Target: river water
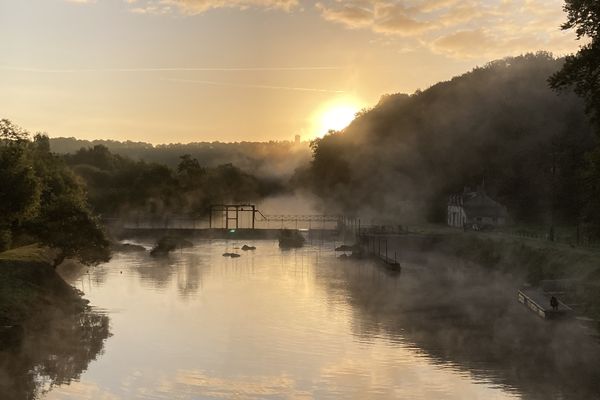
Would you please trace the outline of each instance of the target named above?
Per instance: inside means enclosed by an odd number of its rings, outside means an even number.
[[[74,269],[67,278],[71,284],[83,291],[93,308],[94,323],[83,324],[60,350],[48,350],[52,365],[35,369],[33,394],[44,399],[581,399],[600,398],[599,352],[595,342],[570,323],[551,323],[537,318],[515,300],[517,279],[438,258],[405,264],[401,275],[394,275],[374,263],[336,259],[333,243],[322,243],[288,251],[279,250],[276,241],[237,242],[197,240],[194,247],[175,252],[165,259],[153,259],[146,253],[116,253],[110,262],[93,268]],[[241,258],[222,257],[222,252],[239,251]],[[247,243],[258,249],[244,252],[235,248]],[[85,341],[84,351],[80,351],[78,341]]]

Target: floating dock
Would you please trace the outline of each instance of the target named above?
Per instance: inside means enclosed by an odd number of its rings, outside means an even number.
[[[550,296],[546,295],[542,290],[535,288],[523,288],[518,291],[518,301],[526,306],[538,316],[545,319],[558,319],[570,317],[573,315],[573,311],[570,307],[558,300],[559,305],[557,310],[552,309],[550,302]]]
[[[384,256],[386,255],[371,254],[371,257],[383,263],[385,268],[391,271],[397,272],[401,272],[401,267],[400,263],[395,260],[395,259]]]

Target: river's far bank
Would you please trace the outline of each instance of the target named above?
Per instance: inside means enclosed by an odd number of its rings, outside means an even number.
[[[433,254],[460,260],[468,264],[478,265],[486,269],[503,272],[514,276],[526,285],[537,286],[546,281],[568,281],[571,287],[570,301],[577,303],[577,312],[600,322],[600,251],[540,240],[522,238],[494,233],[465,232],[448,229],[443,230],[412,232],[389,239],[402,258],[421,257],[425,254]]]

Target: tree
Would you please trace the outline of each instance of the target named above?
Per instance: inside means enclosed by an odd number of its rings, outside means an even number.
[[[6,119],[0,119],[0,141],[5,142],[13,142],[11,143],[27,141],[28,135],[26,131],[19,127],[15,125],[10,121]]]
[[[6,120],[0,120],[0,251],[9,247],[14,236],[41,243],[61,250],[62,257],[74,257],[85,263],[91,263],[108,260],[108,242],[97,220],[90,211],[84,186],[62,159],[50,152],[49,140],[47,136],[38,133],[31,142],[27,132]]]
[[[180,157],[181,160],[177,167],[178,178],[182,187],[185,189],[190,189],[199,188],[202,183],[202,179],[206,173],[206,169],[200,166],[199,162],[196,158],[192,158],[190,154],[187,154]]]
[[[30,146],[30,150],[33,156],[33,167],[40,182],[41,190],[39,212],[24,225],[27,231],[45,244],[62,250],[59,262],[66,257],[75,258],[86,264],[107,261],[109,257],[108,242],[100,226],[99,222],[92,214],[88,206],[85,188],[80,181],[68,167],[63,160],[49,151],[48,140],[47,136],[37,134]]]
[[[56,263],[58,264],[65,258],[75,258],[85,264],[93,264],[107,261],[110,257],[109,244],[101,228],[97,218],[93,217],[86,205],[74,196],[63,195],[58,197],[54,201],[43,208],[41,213],[31,222],[29,230],[44,244],[62,250]]]
[[[575,55],[567,56],[561,70],[552,75],[549,79],[550,86],[557,91],[572,87],[576,94],[584,99],[586,106],[586,110],[595,126],[596,134],[600,136],[600,3],[596,0],[566,0],[564,9],[567,14],[567,21],[562,26],[562,30],[575,29],[578,40],[588,40]],[[587,154],[586,160],[587,164],[583,167],[582,180],[584,190],[582,215],[577,219],[578,233],[580,220],[587,222],[589,236],[600,236],[600,212],[598,198],[600,191],[600,148],[597,144],[595,149]]]
[[[594,122],[600,122],[600,3],[596,0],[566,0],[564,9],[567,14],[567,22],[560,27],[564,30],[575,28],[578,40],[585,39],[589,40],[588,44],[583,45],[575,55],[567,56],[562,69],[549,78],[549,83],[554,90],[561,90],[572,86],[575,92],[585,100],[587,110]]]
[[[12,233],[14,226],[35,215],[38,210],[40,202],[40,184],[32,167],[26,143],[27,133],[4,118],[0,123],[0,251],[4,250],[9,247],[12,241]]]

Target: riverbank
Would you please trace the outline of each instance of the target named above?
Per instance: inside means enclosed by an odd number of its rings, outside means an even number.
[[[394,248],[402,258],[420,257],[424,254],[434,254],[460,260],[468,264],[478,265],[485,269],[503,272],[515,276],[525,284],[536,286],[547,280],[568,280],[572,285],[572,290],[569,294],[571,302],[577,303],[577,312],[600,322],[600,252],[594,249],[575,247],[565,244],[533,239],[521,238],[493,233],[464,232],[451,229],[439,229],[437,230],[423,230],[389,238],[390,248]]]
[[[15,326],[36,325],[50,318],[57,313],[64,313],[83,310],[88,302],[81,297],[80,292],[65,282],[54,269],[53,265],[58,252],[36,245],[29,245],[0,253],[0,330]]]

